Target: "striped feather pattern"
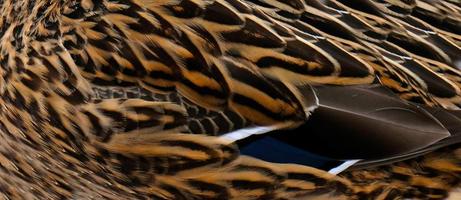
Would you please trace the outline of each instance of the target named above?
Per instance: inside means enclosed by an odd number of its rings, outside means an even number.
[[[411,160],[374,168],[352,170],[338,176],[311,167],[293,164],[270,163],[240,154],[235,144],[216,136],[247,127],[269,127],[273,129],[295,129],[306,121],[319,105],[317,94],[310,86],[329,85],[342,86],[379,84],[392,90],[401,100],[449,110],[458,110],[461,104],[461,21],[461,3],[456,0],[241,0],[2,0],[0,6],[0,196],[6,199],[296,199],[322,198],[345,199],[443,199],[460,183],[461,156],[459,145],[445,148]]]

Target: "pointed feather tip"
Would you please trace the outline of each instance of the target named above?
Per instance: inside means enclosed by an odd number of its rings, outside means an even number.
[[[286,95],[291,95],[297,100],[299,105],[303,108],[305,121],[307,120],[311,114],[319,105],[319,101],[315,92],[311,85],[305,81],[298,81],[289,80],[289,77],[285,76],[275,76],[272,74],[265,74],[265,77],[272,81],[275,84],[288,89],[291,94]]]
[[[315,90],[318,97],[320,106],[315,110],[306,123],[292,130],[287,130],[282,134],[276,134],[278,139],[322,156],[339,159],[370,159],[383,158],[411,152],[428,146],[450,136],[449,131],[432,115],[419,107],[408,104],[392,95],[381,88],[354,86],[315,86]]]
[[[442,108],[434,108],[423,106],[425,110],[432,114],[436,119],[442,123],[445,128],[450,132],[450,136],[431,145],[427,147],[414,151],[410,153],[389,157],[384,159],[370,160],[363,160],[354,165],[351,169],[359,169],[379,166],[397,162],[406,160],[414,158],[437,150],[443,148],[461,143],[461,112],[458,110],[446,110]]]
[[[301,105],[306,115],[307,119],[313,111],[317,108],[319,104],[319,100],[312,87],[308,84],[307,83],[299,85],[293,85],[288,83],[284,83],[291,91],[297,99]]]

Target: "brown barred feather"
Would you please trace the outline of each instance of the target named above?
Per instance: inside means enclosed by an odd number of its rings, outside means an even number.
[[[433,146],[456,143],[457,124],[449,124],[423,109],[459,110],[461,105],[461,2],[457,0],[206,0],[0,0],[0,187],[0,197],[7,199],[445,199],[461,182],[461,148],[456,144],[435,150],[428,146],[421,146],[423,154],[411,159],[374,167],[364,164],[338,175],[308,166],[290,163],[271,163],[240,154],[234,142],[216,136],[249,127],[266,128],[265,132],[281,129],[298,130],[326,106],[317,88],[324,86],[339,88],[381,85],[399,96],[391,99],[433,117],[430,125],[442,127],[453,134]],[[350,106],[343,110],[369,120],[380,114],[361,115],[376,106],[369,102],[358,101],[360,113]],[[394,109],[395,113],[411,110],[403,107],[370,110],[378,112],[387,109]],[[375,132],[364,124],[355,123],[359,130]],[[412,117],[399,122],[411,123]],[[414,136],[409,143],[420,141]]]

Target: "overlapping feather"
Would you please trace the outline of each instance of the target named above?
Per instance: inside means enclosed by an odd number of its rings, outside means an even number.
[[[306,85],[350,88],[359,85],[381,85],[390,89],[401,99],[391,96],[398,106],[409,106],[416,112],[415,105],[407,102],[419,103],[429,107],[457,110],[460,105],[460,32],[461,10],[459,0],[434,1],[426,0],[404,1],[352,0],[286,0],[84,0],[18,1],[1,0],[0,29],[0,167],[0,193],[6,198],[20,199],[35,198],[88,198],[221,199],[284,199],[322,197],[354,199],[365,198],[444,198],[450,188],[459,183],[460,155],[454,146],[417,160],[369,170],[350,172],[344,178],[302,165],[269,163],[241,155],[229,141],[206,135],[219,135],[245,127],[263,126],[275,129],[293,129],[308,122],[310,115],[326,105],[335,95],[323,97]],[[427,126],[443,125],[453,136],[460,129],[432,120]],[[345,110],[357,115],[366,111],[356,112],[354,106],[346,106]],[[391,117],[377,120],[399,121]],[[393,109],[395,115],[399,115],[399,109]],[[385,102],[377,106],[390,106]]]

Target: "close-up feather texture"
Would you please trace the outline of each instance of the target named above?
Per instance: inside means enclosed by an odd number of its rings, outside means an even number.
[[[461,199],[461,0],[124,0],[0,0],[0,199],[11,199]],[[338,163],[333,166],[315,163],[309,155]]]

